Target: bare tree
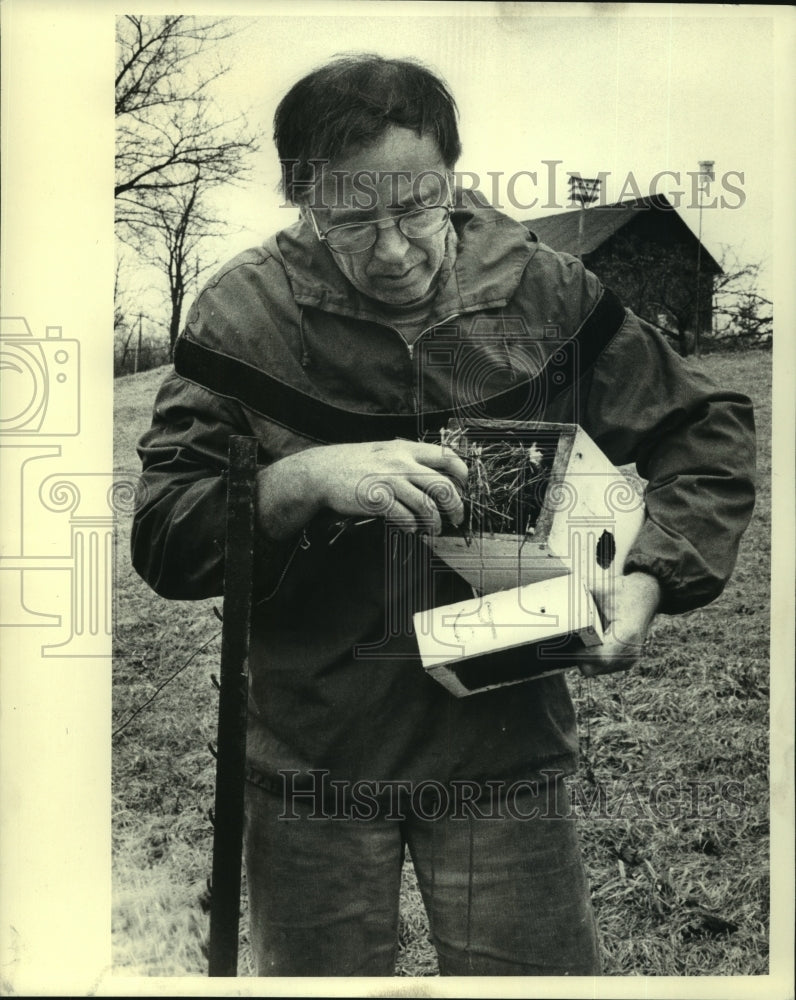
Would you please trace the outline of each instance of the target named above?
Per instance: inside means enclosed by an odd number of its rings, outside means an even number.
[[[770,346],[773,336],[773,302],[761,292],[761,276],[762,266],[761,262],[741,263],[736,252],[726,245],[722,249],[721,262],[723,273],[716,278],[714,288],[714,314],[716,331],[718,338],[732,340],[739,346]]]
[[[115,109],[117,132],[115,197],[135,206],[143,192],[157,192],[191,184],[198,169],[209,186],[237,180],[246,170],[246,154],[256,148],[256,141],[248,135],[245,119],[221,114],[211,94],[212,84],[229,70],[212,55],[213,47],[233,34],[220,19],[207,20],[185,15],[154,17],[128,15],[119,19],[117,34],[117,66],[115,84]]]
[[[114,377],[142,372],[168,363],[170,354],[167,341],[158,333],[159,323],[146,313],[141,312],[133,316],[123,326],[115,328],[114,349]]]
[[[208,237],[222,235],[224,226],[206,206],[204,195],[207,188],[198,172],[190,184],[162,192],[158,199],[149,206],[146,219],[129,223],[126,241],[146,253],[150,262],[158,267],[166,278],[170,313],[168,322],[169,344],[172,350],[180,331],[185,300],[191,289],[198,287],[199,279],[217,262],[205,258],[202,252],[203,241]]]
[[[207,267],[201,260],[202,238],[221,234],[224,224],[207,210],[206,194],[213,189],[241,181],[249,172],[250,155],[258,148],[257,138],[250,133],[244,117],[227,115],[214,98],[212,84],[230,69],[218,59],[217,45],[234,34],[226,20],[179,15],[155,16],[126,15],[117,21],[115,204],[117,236],[147,263],[159,265],[166,279],[171,313],[168,325],[171,346],[179,330],[185,297]]]

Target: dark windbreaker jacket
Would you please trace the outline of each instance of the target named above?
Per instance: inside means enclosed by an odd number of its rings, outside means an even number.
[[[231,434],[256,435],[262,465],[320,444],[433,435],[455,414],[579,423],[617,466],[633,462],[647,482],[647,518],[624,568],[656,575],[663,589],[662,612],[679,613],[703,605],[719,595],[734,566],[738,544],[753,510],[754,430],[751,403],[744,395],[717,387],[674,353],[657,333],[630,312],[576,259],[545,248],[526,228],[493,210],[475,206],[456,212],[429,325],[413,346],[342,276],[328,252],[301,222],[233,260],[210,281],[196,300],[175,350],[175,367],[158,394],[151,428],[138,444],[143,466],[143,501],[134,518],[132,560],[140,575],[164,598],[196,599],[219,595],[222,590],[227,443]],[[547,768],[573,771],[577,744],[573,708],[561,674],[458,700],[424,673],[410,626],[414,610],[471,597],[470,588],[452,571],[428,570],[429,551],[413,537],[397,536],[378,522],[340,530],[340,517],[329,510],[318,515],[296,539],[281,545],[258,539],[250,670],[249,777],[267,787],[279,787],[279,771],[319,769],[346,781],[434,781],[532,778]]]

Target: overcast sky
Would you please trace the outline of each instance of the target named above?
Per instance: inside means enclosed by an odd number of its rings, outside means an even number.
[[[270,122],[279,99],[301,75],[338,53],[357,50],[420,58],[447,78],[459,103],[464,151],[458,168],[477,173],[488,196],[495,192],[508,213],[526,219],[549,213],[550,197],[563,208],[567,203],[567,174],[608,172],[606,199],[610,201],[640,193],[647,194],[661,171],[674,171],[681,178],[662,177],[656,189],[680,201],[682,217],[697,231],[698,219],[689,175],[703,158],[715,160],[717,207],[703,211],[703,241],[717,257],[722,244],[732,244],[746,260],[768,260],[771,248],[773,115],[772,20],[750,8],[647,5],[639,17],[612,16],[613,5],[458,4],[380,5],[386,16],[336,17],[334,4],[314,8],[313,15],[240,17],[244,30],[226,44],[231,70],[219,84],[217,94],[231,108],[247,109],[252,123],[264,128],[265,142],[252,183],[243,191],[225,192],[221,199],[231,224],[243,230],[220,243],[217,252],[222,259],[294,221],[295,210],[282,208],[276,188],[280,174],[270,135]],[[554,188],[545,161],[559,160]],[[497,189],[488,172],[500,172]],[[521,171],[536,171],[535,182]]]

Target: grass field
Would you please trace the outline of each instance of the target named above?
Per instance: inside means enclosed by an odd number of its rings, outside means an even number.
[[[767,973],[769,829],[768,776],[771,354],[752,352],[690,360],[722,384],[747,392],[755,402],[759,436],[759,495],[753,521],[744,538],[735,574],[721,598],[706,608],[675,618],[661,617],[654,623],[646,657],[632,672],[588,681],[569,673],[580,721],[583,765],[573,787],[582,814],[581,837],[603,944],[606,975],[750,975]],[[219,624],[211,609],[221,602],[169,603],[156,597],[129,567],[129,522],[118,527],[115,629],[113,794],[114,958],[117,974],[176,976],[206,974],[207,907],[212,838],[207,812],[213,801],[214,762],[206,746],[215,736],[216,695],[209,678],[218,668]],[[118,472],[138,472],[134,442],[149,423],[153,397],[165,369],[116,381],[116,465]],[[405,866],[398,975],[434,976],[436,964],[411,866]],[[241,924],[241,974],[252,975],[245,920]],[[158,692],[158,687],[187,662],[177,677]],[[155,698],[132,719],[131,714],[155,694]]]

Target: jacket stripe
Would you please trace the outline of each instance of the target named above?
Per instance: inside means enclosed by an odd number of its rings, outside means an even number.
[[[416,413],[375,413],[349,410],[318,399],[240,360],[223,354],[182,336],[175,345],[174,362],[176,373],[216,394],[236,400],[249,409],[302,436],[321,443],[348,443],[399,438],[416,439],[426,433],[437,433],[451,418],[542,419],[540,400],[546,406],[592,367],[601,352],[615,336],[625,319],[625,309],[614,293],[606,288],[592,311],[571,340],[562,343],[561,350],[576,352],[573,363],[555,366],[549,361],[535,377],[481,400],[441,410],[429,410]],[[523,413],[530,401],[537,401],[532,412]]]

